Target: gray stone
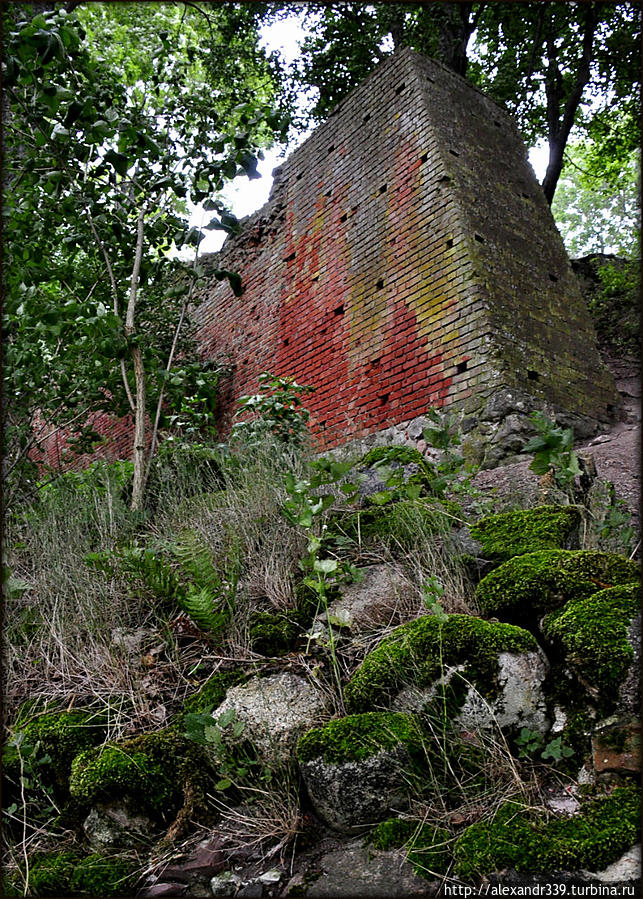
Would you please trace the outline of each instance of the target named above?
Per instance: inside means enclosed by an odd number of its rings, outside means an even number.
[[[641,874],[641,844],[637,844],[630,849],[617,861],[613,863],[600,872],[594,873],[587,871],[582,872],[586,877],[605,883],[620,883],[634,881],[639,881]]]
[[[263,678],[255,677],[246,683],[229,690],[224,701],[213,714],[215,718],[233,708],[237,719],[245,725],[241,739],[251,741],[264,761],[274,763],[286,760],[291,756],[298,740],[306,732],[323,721],[327,705],[327,698],[307,681],[293,674],[286,672]]]
[[[154,833],[155,826],[151,819],[143,813],[131,811],[127,804],[117,801],[100,804],[91,809],[83,824],[84,832],[92,848],[98,851],[114,848],[129,847],[134,842],[149,839],[150,835]]]
[[[532,401],[527,394],[515,389],[501,389],[494,392],[488,400],[484,411],[481,415],[482,418],[491,421],[500,421],[506,418],[513,413],[519,412],[526,416],[531,410],[531,405]],[[533,426],[530,431],[533,433]]]
[[[393,810],[405,809],[408,805],[407,782],[411,761],[406,745],[400,744],[389,750],[385,750],[359,761],[350,761],[339,764],[325,762],[321,757],[301,763],[300,768],[309,796],[317,814],[332,828],[339,831],[349,832],[356,827],[376,823]]]
[[[437,895],[438,882],[431,882],[415,874],[411,865],[407,862],[403,851],[378,851],[359,844],[352,844],[322,856],[320,861],[321,875],[308,889],[305,896],[317,899],[380,899],[397,899],[403,897],[425,897]]]
[[[391,565],[381,564],[362,569],[363,579],[359,583],[348,585],[342,589],[341,598],[332,603],[328,610],[328,617],[325,613],[319,617],[332,623],[334,619],[340,621],[354,633],[390,623],[401,603],[410,603],[417,592],[399,569]]]
[[[488,700],[481,695],[474,685],[470,686],[461,709],[452,722],[463,731],[476,731],[481,729],[525,727],[543,734],[549,729],[545,700],[541,689],[548,667],[544,654],[539,651],[519,654],[504,652],[498,654],[499,670],[498,675],[499,691],[496,699]],[[420,712],[434,700],[443,683],[447,685],[456,673],[466,672],[465,664],[446,668],[443,678],[424,688],[411,687],[402,690],[392,702],[392,707],[395,711],[408,712]]]
[[[236,895],[242,883],[242,879],[231,871],[226,871],[211,878],[210,883],[210,888],[212,896],[219,897],[231,897]]]

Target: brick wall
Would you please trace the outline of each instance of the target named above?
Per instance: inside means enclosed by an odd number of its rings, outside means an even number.
[[[319,448],[327,448],[415,421],[430,406],[459,408],[467,414],[471,441],[495,439],[509,415],[547,406],[587,433],[612,417],[618,404],[613,383],[599,360],[592,328],[562,243],[513,122],[497,105],[446,68],[407,49],[386,60],[277,171],[270,199],[207,265],[240,271],[245,289],[242,298],[234,298],[228,284],[211,280],[194,313],[205,357],[231,359],[234,367],[222,401],[221,428],[229,426],[238,396],[257,391],[257,375],[266,369],[318,388],[307,402]]]

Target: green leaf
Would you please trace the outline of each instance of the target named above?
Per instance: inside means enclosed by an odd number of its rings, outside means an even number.
[[[327,575],[336,571],[338,567],[338,560],[333,559],[314,560],[314,570]]]
[[[111,150],[109,150],[105,155],[105,161],[109,163],[116,171],[116,172],[122,176],[126,176],[129,165],[127,155]]]
[[[232,786],[232,781],[227,778],[223,778],[215,784],[215,789],[220,792],[224,791],[228,789]]]

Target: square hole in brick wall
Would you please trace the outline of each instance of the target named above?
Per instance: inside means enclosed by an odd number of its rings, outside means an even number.
[[[402,84],[395,90],[396,95],[398,95],[404,90],[406,86],[404,82],[402,82]]]
[[[384,281],[381,277],[376,283],[376,288],[379,290],[384,288]]]
[[[342,304],[338,306],[333,310],[333,314],[336,316],[340,316],[344,315],[345,309],[344,305]]]
[[[556,283],[558,282],[558,277],[555,275],[551,273],[550,272],[548,276],[551,282]]]
[[[474,238],[477,242],[482,243],[486,242],[485,241],[484,238],[480,235],[478,234],[474,234]]]
[[[466,361],[462,361],[456,365],[456,372],[457,374],[461,374],[467,371],[468,366],[468,362]]]
[[[387,404],[391,395],[388,393],[383,393],[378,396],[379,401],[381,406],[383,406]]]

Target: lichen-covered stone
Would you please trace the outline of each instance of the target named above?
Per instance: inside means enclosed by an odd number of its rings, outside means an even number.
[[[326,697],[306,680],[288,672],[262,678],[256,677],[246,683],[230,689],[224,701],[213,714],[213,718],[218,718],[227,711],[234,710],[236,719],[244,725],[243,738],[251,743],[264,761],[273,763],[286,760],[291,756],[300,737],[324,718],[327,706]]]
[[[530,509],[505,512],[483,516],[470,530],[471,536],[480,542],[485,557],[496,562],[503,562],[515,556],[550,549],[574,548],[571,543],[578,530],[581,519],[581,513],[577,506],[541,506]]]
[[[312,730],[300,740],[297,753],[300,769],[315,811],[332,828],[342,831],[380,819],[394,808],[404,808],[408,803],[410,786],[424,756],[424,736],[415,717],[396,713],[378,713],[372,712],[334,720],[324,727]]]
[[[129,808],[127,804],[121,801],[115,801],[100,804],[92,809],[83,823],[83,830],[91,847],[98,851],[104,851],[115,848],[128,848],[135,842],[148,839],[154,832],[155,824],[149,816]]]
[[[471,685],[488,701],[497,698],[503,691],[498,679],[500,671],[499,653],[521,654],[538,652],[538,646],[533,636],[520,628],[497,622],[492,622],[466,615],[450,615],[443,624],[436,617],[427,615],[399,627],[366,657],[345,688],[345,702],[348,712],[362,712],[371,709],[389,707],[394,698],[407,688],[432,688],[448,668],[463,667],[451,676],[449,684],[449,718],[455,717],[462,707]]]
[[[476,600],[483,613],[518,622],[532,622],[539,616],[562,606],[570,599],[580,599],[596,593],[598,588],[640,582],[640,570],[637,564],[618,555],[594,551],[546,550],[514,557],[484,577],[476,587]]]
[[[506,803],[497,810],[492,819],[472,825],[459,838],[454,847],[455,873],[464,878],[471,878],[510,868],[527,873],[570,871],[586,868],[601,869],[617,859],[640,838],[640,798],[637,784],[616,788],[611,794],[587,801],[576,816],[548,818],[512,802]]]
[[[640,588],[637,583],[608,588],[579,599],[570,599],[564,607],[549,614],[543,619],[542,630],[545,637],[561,648],[565,655],[567,664],[600,702],[602,707],[614,706],[618,704],[620,688],[630,673],[634,662],[635,651],[628,637],[632,622],[640,616]],[[639,671],[635,671],[633,679],[639,690],[627,699],[626,705],[638,708],[636,700],[640,700]]]

